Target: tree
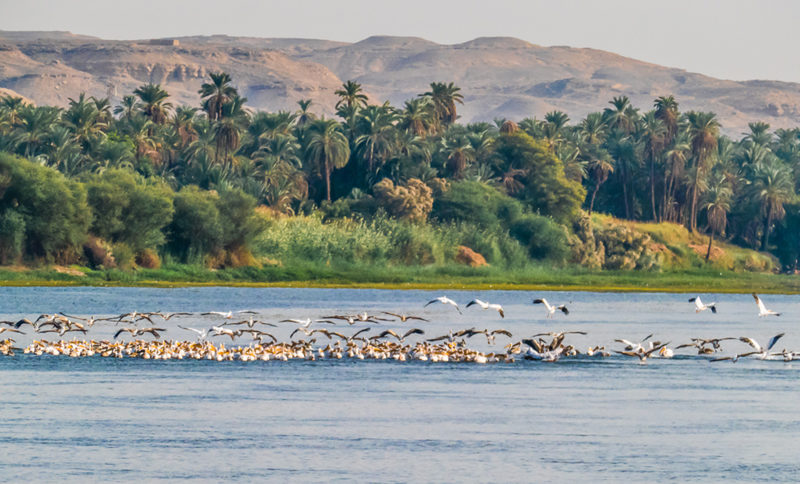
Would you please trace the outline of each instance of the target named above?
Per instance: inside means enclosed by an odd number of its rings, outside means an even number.
[[[663,123],[666,131],[665,144],[670,144],[674,139],[678,132],[680,115],[678,107],[678,103],[672,95],[668,96],[661,96],[656,99],[654,103],[655,113],[655,117]]]
[[[649,163],[649,178],[650,200],[652,219],[655,222],[659,221],[657,212],[655,192],[656,180],[656,163],[666,144],[668,131],[665,125],[656,115],[656,113],[651,111],[645,114],[642,120],[640,136],[644,139],[644,149],[645,155]]]
[[[349,79],[343,84],[341,89],[335,91],[334,94],[340,97],[335,106],[337,110],[343,106],[354,112],[361,108],[366,107],[368,98],[363,92],[362,86],[358,83]]]
[[[201,97],[203,108],[207,114],[209,119],[213,121],[223,117],[223,106],[234,98],[239,96],[236,88],[231,85],[232,80],[230,75],[224,72],[209,72],[210,81],[202,84],[198,92]]]
[[[430,84],[431,90],[422,94],[422,96],[429,98],[433,105],[437,120],[445,127],[455,122],[458,118],[456,104],[463,104],[463,95],[459,92],[460,88],[456,86],[451,82],[447,84],[442,82],[434,82]]]
[[[754,200],[758,200],[764,220],[761,249],[767,251],[769,236],[773,222],[782,220],[785,214],[784,205],[794,200],[795,196],[791,170],[777,160],[770,163],[759,164],[754,170],[751,191]]]
[[[705,174],[716,149],[720,126],[714,113],[691,111],[686,114],[689,123],[691,151],[694,161],[694,177],[691,196],[690,216],[689,225],[690,230],[695,231],[697,224],[697,208],[700,180]]]
[[[347,164],[350,154],[349,143],[341,131],[339,124],[334,120],[322,119],[311,122],[309,127],[310,135],[305,154],[315,170],[323,177],[326,187],[326,199],[331,202],[331,188],[330,179],[333,169],[343,168]]]
[[[114,114],[120,115],[121,119],[128,119],[132,117],[141,108],[141,104],[137,100],[136,96],[130,95],[125,95],[122,100],[121,104],[117,106],[113,109]]]
[[[609,176],[614,170],[614,164],[613,160],[607,151],[594,145],[589,145],[593,147],[589,155],[589,159],[588,168],[592,175],[594,182],[594,186],[590,200],[588,214],[592,214],[596,196],[602,184],[606,182]]]
[[[165,100],[170,96],[166,91],[162,89],[160,85],[149,83],[139,87],[133,92],[142,102],[141,110],[155,125],[159,125],[163,124],[167,121],[169,112],[173,105]]]
[[[388,103],[381,106],[370,106],[362,110],[357,121],[357,129],[359,134],[355,139],[355,148],[366,164],[366,178],[371,181],[396,146],[397,142],[397,132],[394,125],[398,117]]]
[[[235,96],[222,106],[221,114],[212,125],[214,136],[216,141],[215,162],[219,161],[217,158],[221,150],[224,154],[223,165],[229,165],[229,153],[236,150],[239,146],[240,142],[240,136],[244,126],[247,122],[247,114],[243,107],[247,99]]]
[[[405,108],[401,113],[398,128],[405,130],[415,136],[423,138],[435,130],[436,122],[433,106],[428,98],[415,98],[405,102]]]
[[[526,170],[525,188],[516,195],[524,199],[532,210],[546,216],[551,216],[560,223],[571,222],[577,215],[586,193],[581,184],[567,179],[561,162],[544,146],[522,131],[516,133],[500,135],[495,145],[495,154],[505,170],[512,168]]]
[[[727,215],[730,210],[733,193],[729,186],[727,181],[724,176],[716,178],[710,185],[705,195],[705,202],[703,207],[706,211],[708,225],[710,232],[709,239],[709,243],[705,259],[707,262],[710,258],[713,241],[715,233],[722,235],[727,227]]]

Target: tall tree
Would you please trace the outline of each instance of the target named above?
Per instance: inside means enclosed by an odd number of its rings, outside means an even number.
[[[705,258],[707,262],[710,258],[713,241],[715,233],[722,235],[727,227],[727,215],[731,207],[731,201],[733,194],[728,182],[724,176],[719,176],[709,184],[709,187],[705,194],[705,202],[703,207],[706,211],[708,226],[710,231],[708,248]]]
[[[331,186],[330,179],[333,169],[343,168],[348,162],[350,155],[349,143],[341,131],[340,126],[336,121],[322,118],[311,122],[309,126],[309,138],[306,150],[307,159],[324,179],[326,187],[326,199],[331,202]]]
[[[236,88],[231,85],[232,80],[230,75],[224,72],[209,72],[210,81],[202,84],[198,92],[201,96],[203,108],[206,112],[210,120],[214,121],[223,116],[223,106],[239,95]]]
[[[422,96],[429,98],[433,105],[438,120],[444,128],[445,127],[455,122],[458,117],[456,104],[463,104],[463,95],[459,92],[460,88],[454,85],[454,83],[434,82],[430,84],[430,90],[422,94]]]
[[[706,173],[717,147],[717,141],[720,126],[714,113],[691,111],[686,114],[689,125],[691,150],[694,162],[694,177],[691,196],[690,216],[689,225],[690,230],[695,231],[697,226],[697,204],[701,179]]]
[[[134,94],[141,100],[142,104],[141,110],[155,125],[159,125],[163,124],[167,121],[169,113],[173,105],[165,100],[169,97],[169,93],[162,89],[160,85],[150,83],[141,86],[134,90]]]
[[[753,198],[759,202],[761,209],[761,214],[764,220],[761,249],[767,251],[770,233],[773,222],[784,219],[785,213],[784,205],[794,200],[795,196],[791,170],[779,161],[776,160],[770,163],[759,164],[754,170],[751,191]]]

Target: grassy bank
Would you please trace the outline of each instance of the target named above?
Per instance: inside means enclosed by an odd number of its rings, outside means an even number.
[[[198,266],[182,265],[171,265],[155,270],[142,269],[128,272],[113,270],[98,271],[74,267],[70,268],[52,267],[36,269],[0,268],[0,284],[7,286],[131,286],[154,287],[207,286],[212,285],[266,287],[364,287],[394,289],[476,289],[610,291],[718,292],[741,293],[756,292],[771,293],[800,293],[800,277],[762,273],[742,273],[696,270],[654,272],[634,271],[591,271],[579,269],[557,269],[533,266],[517,270],[508,270],[494,267],[472,268],[454,265],[436,266],[383,266],[343,265],[334,267],[298,263],[287,267],[282,266],[213,270]]]

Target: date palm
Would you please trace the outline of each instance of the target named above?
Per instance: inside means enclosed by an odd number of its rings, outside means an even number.
[[[362,86],[358,83],[349,79],[348,81],[344,82],[341,89],[334,91],[334,94],[340,97],[335,106],[335,109],[339,109],[343,106],[347,107],[350,111],[356,112],[361,108],[366,107],[368,98],[363,92]]]
[[[221,116],[216,119],[212,125],[216,142],[216,156],[218,156],[221,150],[224,153],[223,166],[232,166],[234,161],[229,158],[229,153],[236,151],[239,147],[241,139],[241,134],[248,119],[244,106],[246,99],[238,96],[234,96],[222,106]],[[214,162],[219,162],[218,157]]]
[[[168,118],[169,112],[172,108],[172,104],[165,101],[169,97],[169,93],[162,89],[160,85],[149,83],[136,88],[133,92],[141,101],[141,111],[156,125],[164,124]]]
[[[644,139],[644,150],[645,156],[649,163],[649,186],[652,220],[656,222],[658,221],[655,192],[656,178],[656,165],[667,141],[668,130],[664,123],[656,116],[656,112],[652,111],[647,113],[642,117],[640,133],[638,134]]]
[[[85,149],[87,149],[91,140],[97,137],[103,136],[106,125],[100,118],[100,113],[97,109],[95,102],[86,99],[84,93],[81,93],[78,99],[69,98],[69,107],[62,115],[61,119],[62,123],[70,129],[74,136],[76,141]]]
[[[391,106],[387,103],[381,106],[369,106],[361,111],[357,123],[357,130],[359,134],[355,139],[355,148],[366,164],[366,173],[368,179],[374,176],[392,152],[397,145],[397,132],[393,124],[397,121],[397,116]]]
[[[768,123],[762,122],[750,122],[748,125],[750,132],[745,134],[744,141],[769,149],[774,136],[769,132],[770,126]]]
[[[454,83],[434,82],[430,84],[430,90],[421,95],[430,99],[433,105],[437,120],[445,127],[455,122],[458,118],[456,104],[463,104],[463,95],[459,92],[460,88],[454,85]]]
[[[781,220],[785,217],[785,204],[794,201],[795,195],[791,169],[778,160],[773,158],[770,162],[758,164],[753,171],[753,178],[751,188],[751,197],[758,202],[761,208],[761,214],[764,219],[761,249],[767,250],[772,223]]]
[[[343,168],[349,160],[350,150],[348,140],[341,131],[339,123],[333,120],[323,118],[311,122],[309,126],[309,136],[306,151],[306,156],[313,168],[324,178],[326,189],[326,199],[331,202],[331,187],[330,178],[333,170]]]
[[[614,161],[607,151],[596,145],[589,145],[589,148],[583,154],[588,157],[588,169],[591,174],[594,181],[594,186],[590,198],[588,213],[591,215],[597,194],[602,184],[606,182],[610,174],[614,172]]]
[[[655,113],[656,118],[663,123],[666,130],[666,144],[671,143],[677,134],[679,127],[680,116],[678,107],[678,103],[672,95],[668,96],[661,96],[656,99],[654,103]]]
[[[141,108],[141,104],[137,100],[136,96],[130,95],[125,95],[122,100],[120,105],[114,107],[113,112],[114,114],[118,115],[123,119],[129,119]]]
[[[198,92],[201,96],[203,108],[206,112],[210,120],[215,121],[223,116],[223,106],[234,98],[238,96],[237,89],[231,85],[232,80],[230,75],[225,72],[209,72],[210,81],[202,84]]]
[[[46,106],[38,107],[26,105],[19,110],[19,129],[21,134],[20,141],[25,147],[24,156],[31,158],[39,154],[45,138],[59,119],[62,111],[58,108]]]
[[[400,120],[398,124],[398,127],[409,132],[414,136],[423,138],[435,130],[436,122],[433,106],[429,99],[425,98],[415,98],[405,102],[405,107],[401,114]]]
[[[614,97],[609,103],[613,108],[604,108],[603,115],[607,124],[610,128],[619,130],[625,134],[629,134],[634,131],[638,117],[638,110],[632,107],[630,100],[627,96]]]
[[[697,222],[697,210],[700,180],[706,173],[717,147],[717,141],[720,126],[714,113],[691,111],[686,114],[689,123],[690,141],[691,150],[694,161],[694,177],[691,194],[690,216],[689,227],[692,231],[696,230]]]
[[[707,262],[710,258],[714,236],[716,234],[723,234],[727,226],[727,215],[730,210],[733,193],[728,183],[727,179],[723,176],[717,176],[709,185],[708,189],[705,194],[705,202],[703,207],[706,211],[708,226],[710,231],[708,248],[705,258]]]

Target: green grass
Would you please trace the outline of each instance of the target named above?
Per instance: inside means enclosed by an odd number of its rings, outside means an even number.
[[[533,266],[512,270],[495,267],[471,268],[457,265],[399,266],[348,264],[326,265],[304,262],[297,262],[286,266],[213,270],[198,266],[173,264],[154,270],[143,269],[127,272],[115,270],[101,271],[85,270],[85,276],[68,275],[45,268],[24,271],[0,269],[0,284],[8,286],[136,286],[169,287],[200,285],[312,287],[365,287],[411,289],[457,288],[476,289],[610,291],[722,292],[800,293],[800,277],[763,273],[737,273],[729,271],[696,270],[653,272],[631,271],[591,271],[573,268],[560,269],[543,266]]]

